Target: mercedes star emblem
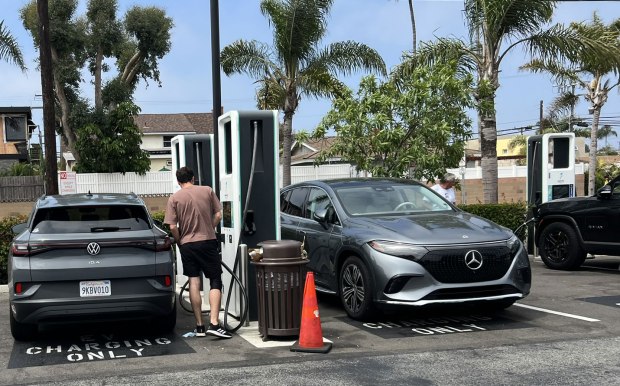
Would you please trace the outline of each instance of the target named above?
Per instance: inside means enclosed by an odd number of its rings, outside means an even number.
[[[100,253],[100,246],[98,243],[92,242],[90,243],[89,243],[86,249],[89,254],[94,256]]]
[[[465,255],[464,261],[468,268],[469,268],[474,271],[477,270],[482,267],[483,263],[483,259],[481,254],[479,251],[475,250],[469,250]]]

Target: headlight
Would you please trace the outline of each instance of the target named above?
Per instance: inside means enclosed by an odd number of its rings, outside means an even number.
[[[510,250],[511,256],[515,256],[519,250],[521,246],[521,242],[519,238],[515,235],[513,235],[507,242],[507,246]]]
[[[370,247],[379,252],[386,254],[403,258],[411,259],[416,261],[421,259],[429,250],[424,247],[410,244],[379,240],[375,240],[368,243]]]

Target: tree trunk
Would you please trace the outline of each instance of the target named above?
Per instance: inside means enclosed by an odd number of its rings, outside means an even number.
[[[95,68],[94,79],[95,77],[94,84],[95,89],[94,93],[95,103],[95,108],[99,111],[102,107],[102,67],[103,55],[100,49],[99,49],[96,56]]]
[[[43,104],[43,108],[46,168],[45,177],[45,192],[49,195],[59,194],[58,183],[56,142],[55,121],[54,96],[53,85],[53,72],[50,43],[48,4],[48,0],[37,0],[37,8],[39,19],[40,59],[41,77]]]
[[[494,61],[494,57],[489,57],[490,49],[485,49],[484,57],[485,65],[479,70],[478,101],[478,108],[479,128],[481,151],[481,161],[483,192],[484,204],[493,204],[498,203],[498,171],[497,148],[497,133],[495,99],[495,93],[499,86],[498,77],[498,68]]]
[[[481,117],[479,125],[480,131],[481,155],[482,182],[483,186],[483,198],[485,204],[493,203],[498,203],[498,174],[497,147],[496,115],[494,111]]]
[[[413,0],[409,0],[409,4],[410,16],[412,28],[413,49],[413,53],[415,53],[417,49],[416,45],[417,37],[416,25],[415,21],[413,4]]]
[[[69,121],[70,109],[70,104],[66,96],[64,86],[54,74],[54,85],[56,98],[58,99],[58,105],[60,109],[60,123],[63,137],[66,138],[68,150],[71,152],[75,159],[76,164],[79,163],[79,155],[74,148],[77,141],[77,137],[71,126]],[[51,47],[52,61],[55,65],[58,61],[58,55],[55,49]]]
[[[282,171],[282,188],[291,184],[291,156],[292,134],[292,119],[295,112],[289,111],[285,111],[284,113],[283,130],[282,128],[283,138],[283,147],[281,159]]]
[[[588,170],[589,174],[588,179],[588,195],[592,197],[595,193],[595,187],[597,163],[597,150],[598,146],[597,142],[597,138],[599,123],[600,116],[601,106],[594,106],[593,117],[591,133],[591,139],[589,151],[589,166]]]

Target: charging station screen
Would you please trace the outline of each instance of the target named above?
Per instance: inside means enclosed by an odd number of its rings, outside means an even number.
[[[572,197],[572,185],[553,185],[552,188],[552,195],[551,199],[555,199]]]
[[[222,226],[226,228],[232,228],[232,202],[228,201],[223,201],[222,204],[223,209],[223,213],[222,218],[223,222]]]

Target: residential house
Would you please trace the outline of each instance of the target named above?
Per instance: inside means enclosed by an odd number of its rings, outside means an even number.
[[[310,139],[306,141],[294,141],[291,147],[291,166],[306,166],[313,165],[315,160],[322,150],[327,150],[333,143],[336,137],[329,137],[321,139]],[[341,157],[333,157],[325,161],[325,163],[342,163]]]
[[[526,157],[526,153],[521,145],[511,149],[510,142],[519,135],[508,135],[506,136],[498,136],[496,150],[497,150],[498,166],[512,166],[518,164],[518,160],[522,160]],[[480,141],[477,139],[466,141],[465,151],[468,168],[475,167],[479,167],[481,163]],[[581,137],[575,137],[575,156],[577,160],[581,159],[588,156],[585,144],[585,138]]]
[[[12,165],[17,162],[28,162],[28,146],[32,133],[37,126],[32,122],[32,113],[30,107],[0,107],[0,170],[8,169]]]
[[[173,114],[140,114],[133,119],[142,132],[142,140],[141,149],[145,150],[149,153],[151,164],[149,171],[154,172],[171,170],[172,163],[171,148],[171,142],[172,138],[178,135],[201,134],[208,134],[213,133],[212,113],[175,113]],[[67,162],[67,170],[71,170],[72,166],[75,161],[72,153],[64,152],[63,156]]]

